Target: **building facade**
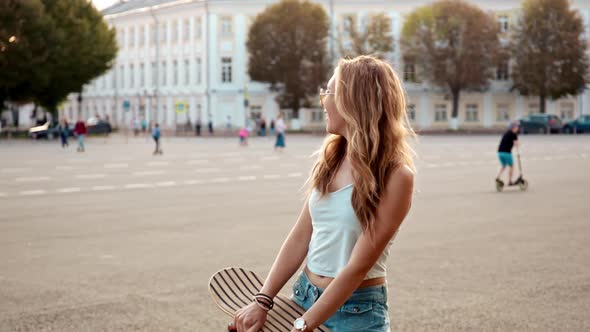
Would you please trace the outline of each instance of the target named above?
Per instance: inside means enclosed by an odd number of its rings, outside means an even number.
[[[82,102],[78,102],[77,95],[71,95],[59,111],[61,116],[74,119],[80,114],[85,119],[94,116],[109,117],[114,124],[121,127],[130,126],[135,118],[159,122],[163,128],[172,129],[200,120],[204,123],[211,120],[215,127],[242,126],[252,114],[261,114],[268,119],[275,118],[279,109],[273,93],[269,92],[265,84],[251,81],[247,73],[248,56],[246,46],[248,29],[258,13],[279,0],[128,0],[104,10],[105,20],[116,30],[119,53],[111,70],[84,88]],[[417,82],[416,69],[412,64],[402,63],[399,41],[405,16],[417,7],[432,2],[424,0],[409,2],[404,1],[348,0],[318,0],[330,17],[330,36],[327,50],[338,59],[338,40],[347,38],[340,33],[349,16],[357,16],[359,22],[370,14],[383,12],[390,18],[395,50],[386,57],[404,80],[409,98],[408,113],[415,127],[419,129],[447,129],[451,111],[451,99],[425,83]],[[483,128],[504,127],[508,121],[538,110],[538,97],[527,98],[510,91],[511,82],[508,63],[499,67],[488,91],[481,93],[462,93],[460,102],[459,125],[463,128]],[[504,34],[508,34],[518,15],[519,1],[500,0],[494,1],[471,1],[483,9],[494,13]],[[573,118],[582,113],[590,112],[590,92],[578,96],[547,101],[547,112],[557,114],[565,119]],[[322,128],[324,116],[319,108],[300,111],[300,125],[305,128]],[[586,27],[586,39],[590,41],[590,2],[578,0],[571,3],[582,14]]]

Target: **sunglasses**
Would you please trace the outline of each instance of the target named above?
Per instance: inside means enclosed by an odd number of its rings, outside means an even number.
[[[320,107],[324,107],[324,102],[327,96],[331,95],[335,95],[336,94],[332,92],[331,93],[329,89],[323,90],[325,89],[321,88],[319,94]]]

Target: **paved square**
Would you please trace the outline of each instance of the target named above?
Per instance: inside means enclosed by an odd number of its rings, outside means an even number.
[[[56,142],[0,141],[0,331],[223,331],[228,320],[209,300],[206,287],[209,275],[226,266],[245,266],[266,275],[279,246],[297,217],[301,204],[301,189],[313,161],[307,157],[321,145],[321,137],[289,136],[285,153],[274,153],[271,138],[252,138],[249,148],[239,148],[236,139],[208,138],[163,138],[163,156],[151,156],[153,145],[150,139],[117,137],[89,139],[86,153],[76,153],[74,145],[63,151]],[[531,183],[528,191],[509,190],[496,194],[493,182],[498,162],[495,155],[499,137],[485,136],[422,137],[415,145],[419,155],[415,200],[410,216],[406,219],[392,249],[389,265],[390,312],[393,331],[590,331],[590,247],[590,203],[587,192],[590,187],[590,136],[522,136],[525,176]]]

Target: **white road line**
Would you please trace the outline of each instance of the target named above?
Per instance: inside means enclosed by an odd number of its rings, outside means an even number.
[[[156,170],[152,171],[141,171],[133,172],[132,174],[135,176],[146,176],[155,175],[164,174],[165,172],[161,170]]]
[[[39,177],[20,177],[15,179],[16,182],[33,182],[48,181],[52,178],[44,176],[43,176]]]
[[[46,193],[46,191],[44,190],[29,190],[25,191],[21,191],[20,190],[19,195],[24,196],[37,195],[41,195]]]
[[[451,167],[455,165],[455,163],[451,162],[446,162],[442,165],[445,167]]]
[[[123,187],[126,189],[134,189],[147,188],[151,188],[154,186],[151,184],[141,183],[138,183],[134,184],[127,184]]]
[[[582,159],[583,158],[586,159],[588,155],[585,153],[584,153],[580,155]]]
[[[176,184],[176,182],[174,181],[166,181],[162,182],[158,182],[157,181],[156,186],[162,187],[166,187],[175,186]]]
[[[209,160],[191,160],[186,163],[189,165],[193,165],[208,164],[209,162]]]
[[[194,172],[199,173],[211,173],[218,172],[221,170],[218,168],[198,168],[200,169],[195,169]]]
[[[67,171],[72,170],[75,168],[72,166],[56,166],[55,169],[61,171]]]
[[[200,180],[187,180],[183,182],[186,185],[190,185],[201,184],[205,182],[201,180]]]
[[[277,156],[273,156],[271,157],[263,157],[262,160],[266,160],[268,161],[273,160],[277,160],[281,159]]]
[[[3,168],[2,171],[2,173],[16,173],[27,172],[33,170],[30,168]]]
[[[215,178],[210,181],[210,182],[215,183],[225,183],[230,181],[230,179],[228,178]]]
[[[547,156],[542,159],[548,161],[553,160],[553,158],[548,156]]]
[[[0,192],[0,197],[5,197],[8,195],[6,193]]]
[[[467,166],[468,164],[468,162],[462,161],[457,163],[461,166]]]
[[[219,156],[227,157],[234,156],[238,156],[241,154],[238,152],[229,152],[225,153],[221,153]]]
[[[96,191],[101,191],[114,190],[115,188],[114,186],[106,185],[104,186],[93,186],[91,189],[91,190]]]
[[[263,167],[259,165],[244,165],[239,167],[240,170],[249,170],[260,169]]]
[[[238,179],[241,181],[249,181],[256,180],[256,176],[240,176]]]
[[[291,163],[283,163],[278,166],[281,168],[287,168],[295,167],[299,166]]]
[[[241,162],[245,160],[244,158],[233,158],[229,159],[225,159],[224,162],[225,163],[237,163]]]
[[[112,169],[119,168],[126,168],[130,166],[126,163],[111,163],[109,164],[104,164],[104,168]]]
[[[56,192],[61,193],[71,193],[80,192],[81,190],[81,188],[76,187],[73,187],[69,188],[65,188],[57,189]]]
[[[302,173],[290,173],[289,172],[288,177],[298,177],[302,176]]]
[[[147,166],[155,167],[162,166],[168,166],[169,164],[169,162],[165,161],[154,161],[146,163]]]
[[[104,174],[79,174],[81,175],[76,175],[76,178],[81,179],[95,179],[104,178],[107,176]]]
[[[274,174],[275,175],[264,175],[263,178],[266,179],[278,179],[282,176],[278,175]]]
[[[425,164],[424,167],[429,168],[437,168],[441,166],[437,164],[436,164]]]

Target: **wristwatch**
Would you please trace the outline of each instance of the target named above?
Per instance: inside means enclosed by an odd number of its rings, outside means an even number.
[[[295,320],[293,325],[296,330],[299,331],[305,332],[307,328],[307,326],[305,320],[301,317]]]

